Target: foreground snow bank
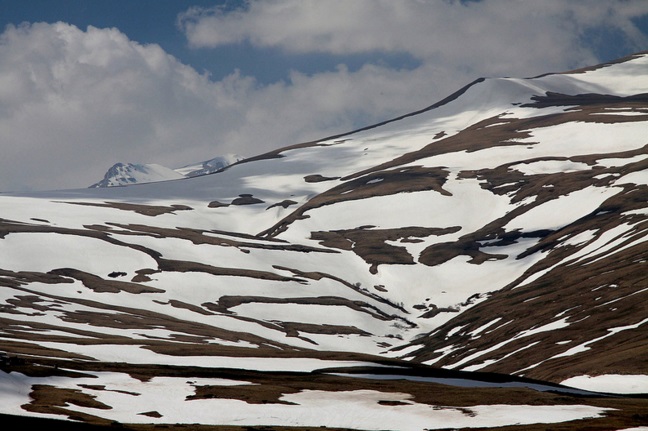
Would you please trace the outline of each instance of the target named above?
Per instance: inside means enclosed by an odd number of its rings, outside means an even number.
[[[417,431],[423,429],[486,427],[564,422],[601,417],[609,409],[585,405],[553,405],[498,404],[461,407],[428,404],[416,402],[411,394],[362,389],[343,391],[309,390],[283,394],[277,402],[262,404],[250,403],[239,399],[195,397],[201,387],[210,386],[223,387],[256,385],[248,381],[217,378],[156,377],[143,381],[122,373],[102,372],[80,378],[60,377],[31,377],[14,372],[0,374],[0,392],[5,393],[0,413],[33,416],[33,412],[25,411],[22,407],[31,401],[29,394],[34,385],[44,385],[86,393],[106,408],[91,406],[75,406],[75,411],[125,423],[198,423],[208,425],[258,426],[263,425],[309,427],[321,426],[365,430]],[[56,417],[46,413],[45,417]]]

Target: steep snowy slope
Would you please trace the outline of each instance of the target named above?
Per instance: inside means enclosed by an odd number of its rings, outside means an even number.
[[[281,149],[245,160],[213,175],[126,187],[0,195],[0,351],[6,352],[0,375],[1,414],[66,418],[100,424],[186,424],[404,430],[529,425],[528,429],[544,429],[538,424],[563,422],[566,429],[631,427],[648,424],[646,399],[596,395],[557,386],[560,382],[604,392],[647,392],[648,275],[648,54],[639,54],[609,65],[528,79],[480,79],[430,108],[356,132]]]

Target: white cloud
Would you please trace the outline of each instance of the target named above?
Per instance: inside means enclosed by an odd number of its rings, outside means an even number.
[[[143,46],[128,40],[119,30],[89,28],[85,33],[74,26],[58,23],[9,27],[0,37],[0,139],[3,149],[0,173],[0,191],[18,187],[38,188],[84,186],[101,176],[110,164],[128,157],[125,161],[171,161],[172,156],[179,157],[185,145],[204,149],[214,142],[217,123],[238,121],[235,116],[228,116],[228,108],[239,103],[239,96],[251,82],[234,76],[216,85],[190,68],[179,63],[156,45]],[[220,114],[216,120],[213,115],[218,109]]]
[[[575,1],[553,0],[534,1],[492,0],[477,2],[442,1],[344,0],[252,0],[242,9],[227,11],[218,7],[208,9],[192,8],[179,18],[179,23],[192,47],[203,48],[248,41],[258,47],[273,47],[296,53],[351,54],[376,51],[405,52],[426,62],[435,62],[449,68],[462,68],[480,74],[497,75],[503,73],[527,74],[537,72],[542,65],[545,71],[590,63],[596,59],[591,48],[583,38],[587,30],[602,26],[620,31],[631,45],[640,50],[648,41],[632,22],[631,18],[648,14],[648,5],[644,0],[624,1]]]
[[[143,46],[131,41],[116,29],[89,28],[85,32],[66,24],[58,23],[7,28],[0,41],[0,142],[4,143],[0,174],[0,190],[19,188],[82,187],[98,179],[111,164],[120,161],[157,162],[173,166],[220,154],[215,147],[221,130],[242,125],[241,115],[245,95],[254,85],[254,79],[233,75],[216,84],[168,55],[157,45]]]

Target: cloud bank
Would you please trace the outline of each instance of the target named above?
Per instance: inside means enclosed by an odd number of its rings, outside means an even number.
[[[648,47],[648,39],[635,25],[633,19],[648,13],[648,5],[643,1],[595,2],[516,2],[501,0],[480,2],[360,0],[269,0],[247,2],[243,8],[231,10],[191,8],[177,18],[191,48],[208,55],[217,55],[219,47],[249,43],[258,50],[272,49],[291,54],[318,54],[331,57],[367,53],[405,53],[419,60],[417,67],[401,68],[375,61],[353,70],[342,64],[334,69],[308,74],[293,69],[284,80],[266,84],[236,71],[218,81],[183,64],[156,45],[141,45],[114,28],[82,30],[66,23],[9,26],[0,36],[0,140],[4,154],[0,161],[0,191],[84,187],[100,179],[107,168],[117,161],[155,163],[175,167],[232,152],[249,157],[283,146],[344,132],[428,106],[480,76],[528,76],[553,71],[561,71],[599,62],[593,36],[610,33],[631,52]]]
[[[248,2],[245,8],[229,11],[217,7],[209,9],[192,8],[180,17],[179,23],[192,47],[207,48],[236,43],[247,42],[259,47],[274,47],[295,53],[317,52],[342,55],[376,51],[406,52],[426,63],[434,62],[450,70],[457,68],[483,74],[535,73],[541,65],[548,71],[595,61],[594,48],[586,40],[591,30],[602,28],[619,32],[627,46],[645,46],[647,39],[632,22],[632,18],[648,13],[648,6],[642,1],[578,1],[548,0],[540,2],[522,2],[511,0],[491,0],[478,2],[441,1],[343,0],[267,0]]]
[[[190,68],[179,63],[156,45],[143,46],[129,40],[117,30],[89,28],[86,32],[65,23],[27,25],[7,28],[0,38],[0,141],[3,145],[0,185],[3,190],[24,186],[35,189],[55,187],[82,187],[92,178],[100,178],[117,156],[126,156],[144,160],[162,158],[166,162],[180,155],[185,147],[213,143],[216,137],[214,121],[225,123],[237,119],[228,117],[229,105],[240,110],[238,98],[250,81],[236,77],[213,83]],[[219,111],[220,116],[214,120],[213,114]]]

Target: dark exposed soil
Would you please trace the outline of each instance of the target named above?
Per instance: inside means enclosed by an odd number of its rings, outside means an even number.
[[[140,214],[148,216],[157,216],[159,215],[173,213],[177,211],[193,210],[191,207],[184,205],[158,206],[120,202],[107,202],[103,203],[87,202],[64,202],[69,204],[86,206],[107,207],[128,211],[133,211]]]
[[[352,251],[372,266],[369,271],[373,274],[377,273],[377,267],[381,264],[416,264],[414,257],[409,254],[406,247],[397,246],[387,243],[387,241],[413,242],[415,238],[425,238],[432,235],[439,236],[460,231],[460,226],[445,228],[408,227],[393,229],[374,229],[370,227],[362,227],[355,229],[312,232],[311,239],[318,240],[322,246]]]

